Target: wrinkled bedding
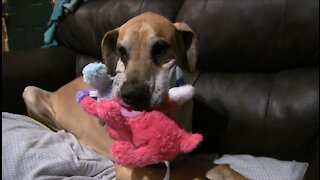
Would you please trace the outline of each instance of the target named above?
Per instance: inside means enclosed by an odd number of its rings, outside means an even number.
[[[298,162],[294,161],[283,161],[272,158],[266,157],[255,157],[251,155],[230,155],[226,154],[218,159],[214,160],[214,164],[225,164],[230,165],[230,167],[250,180],[301,180],[303,179],[309,163]]]
[[[2,112],[2,179],[6,180],[27,179],[33,180],[35,179],[40,180],[44,179],[49,180],[59,179],[78,180],[92,180],[96,179],[103,180],[115,179],[115,170],[114,163],[94,151],[89,147],[81,143],[70,133],[64,131],[54,132],[28,117],[4,112]]]

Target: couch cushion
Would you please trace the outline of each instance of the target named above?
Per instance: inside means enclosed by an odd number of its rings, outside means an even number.
[[[101,50],[100,46],[103,35],[108,31],[120,26],[133,17],[147,11],[152,11],[166,17],[172,21],[175,19],[183,0],[160,0],[162,1],[154,0],[150,0],[146,1],[142,0],[138,0],[134,1],[130,0],[97,0],[95,1],[88,1],[82,4],[74,13],[67,16],[58,24],[56,36],[58,40],[58,42],[65,46],[69,47],[80,53],[98,58],[101,58]]]
[[[306,160],[308,148],[311,144],[314,138],[318,136],[319,120],[319,68],[302,68],[300,69],[290,70],[267,74],[259,73],[201,73],[195,84],[196,95],[195,96],[193,125],[194,131],[199,132],[204,134],[204,142],[199,150],[210,151],[220,153],[244,153],[259,156],[270,156],[278,159],[291,160]]]
[[[120,26],[131,18],[145,11],[152,11],[163,15],[172,21],[185,22],[191,26],[198,36],[199,42],[199,51],[197,67],[200,70],[210,71],[239,72],[273,72],[288,68],[319,65],[319,0],[311,0],[306,2],[296,1],[254,1],[250,0],[236,1],[221,0],[223,1],[193,0],[160,0],[146,1],[140,0],[136,1],[126,0],[109,0],[107,1],[97,0],[86,2],[79,7],[75,13],[67,16],[58,24],[57,33],[57,38],[60,43],[81,53],[99,58],[101,58],[100,42],[105,32]]]
[[[284,1],[259,1],[245,0],[237,1],[221,0],[217,1],[199,0],[186,0],[180,10],[176,20],[185,22],[191,26],[198,36],[199,42],[199,56],[197,66],[199,70],[211,71],[242,72],[265,72],[276,71],[287,68],[315,65],[319,64],[319,0],[301,1],[296,1],[292,0]]]

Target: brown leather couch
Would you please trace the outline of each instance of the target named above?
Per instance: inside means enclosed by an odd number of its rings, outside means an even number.
[[[195,85],[196,91],[194,99],[193,130],[204,134],[204,142],[195,153],[206,152],[225,154],[250,154],[256,156],[266,156],[284,160],[306,161],[310,163],[306,175],[306,179],[319,179],[319,59],[319,0],[302,1],[294,0],[263,1],[243,0],[236,1],[226,0],[93,0],[83,3],[74,13],[63,18],[58,26],[56,36],[61,46],[47,49],[38,49],[16,52],[2,53],[2,111],[27,114],[21,96],[24,86],[35,85],[47,90],[55,90],[78,75],[82,67],[91,60],[85,56],[101,59],[100,42],[105,32],[119,26],[131,18],[145,11],[152,11],[165,16],[173,21],[180,21],[188,23],[198,36],[199,44],[199,52],[196,72],[192,74],[186,74],[187,80]]]

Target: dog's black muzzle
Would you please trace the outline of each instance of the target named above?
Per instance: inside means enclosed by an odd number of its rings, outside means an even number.
[[[149,86],[143,83],[142,83],[135,81],[128,81],[124,82],[120,90],[121,97],[124,102],[129,105],[135,110],[149,110],[150,108],[150,104],[151,94],[149,90]]]

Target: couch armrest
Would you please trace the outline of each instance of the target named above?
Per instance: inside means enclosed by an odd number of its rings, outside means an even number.
[[[27,115],[27,113],[22,96],[23,91],[26,86],[36,86],[49,91],[54,91],[64,84],[75,78],[75,70],[76,54],[75,52],[63,47],[54,47],[56,48],[37,49],[7,52],[2,54],[2,111],[3,111]]]

